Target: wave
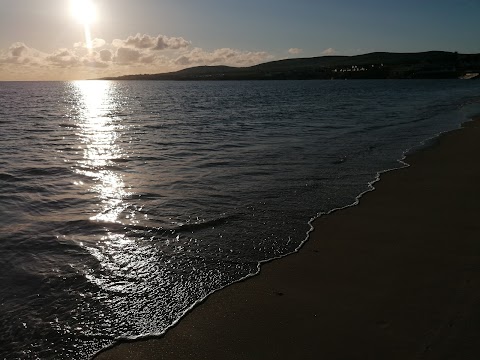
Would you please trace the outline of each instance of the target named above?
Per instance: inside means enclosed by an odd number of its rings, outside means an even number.
[[[52,166],[50,167],[27,167],[17,170],[20,174],[28,176],[60,176],[62,175],[67,176],[71,175],[71,173],[70,169],[63,167],[58,167]]]
[[[82,127],[76,124],[66,123],[61,123],[57,125],[60,127],[65,128],[79,129]]]
[[[3,181],[14,182],[19,180],[20,178],[11,174],[7,173],[0,173],[0,180]]]
[[[171,229],[176,232],[191,232],[195,230],[199,230],[207,228],[211,228],[222,225],[226,223],[231,220],[235,219],[237,217],[234,215],[228,215],[230,216],[225,216],[214,219],[201,221],[190,223],[181,224]]]

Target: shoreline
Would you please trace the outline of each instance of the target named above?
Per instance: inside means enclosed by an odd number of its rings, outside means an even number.
[[[480,320],[480,314],[473,305],[480,302],[479,278],[480,248],[473,239],[480,228],[476,223],[480,210],[474,199],[480,172],[474,165],[479,152],[480,120],[477,115],[475,121],[464,123],[464,128],[441,134],[433,143],[406,156],[404,160],[409,166],[381,173],[381,181],[375,182],[375,190],[364,193],[359,204],[334,211],[313,221],[314,229],[300,251],[283,258],[263,264],[260,274],[229,286],[213,294],[187,314],[163,336],[120,343],[96,355],[95,359],[252,359],[256,358],[347,359],[400,359],[413,358],[452,359],[459,354],[480,355],[474,341],[480,334],[480,322],[467,321],[472,313]],[[468,207],[468,213],[459,211]]]

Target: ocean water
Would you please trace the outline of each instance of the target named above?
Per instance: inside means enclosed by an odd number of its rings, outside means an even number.
[[[117,339],[162,333],[195,304],[215,290],[258,272],[260,263],[295,251],[304,241],[310,228],[309,220],[332,209],[352,204],[381,171],[399,167],[405,151],[419,146],[438,133],[454,129],[480,111],[480,81],[443,80],[370,81],[121,82],[109,81],[0,83],[0,359],[87,359]]]

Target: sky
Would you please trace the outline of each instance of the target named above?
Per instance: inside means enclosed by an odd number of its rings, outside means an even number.
[[[264,62],[288,58],[339,55],[357,55],[376,51],[413,52],[434,50],[455,51],[462,53],[480,53],[480,27],[478,21],[480,10],[480,0],[289,0],[4,0],[0,0],[0,80],[70,80],[143,73],[161,73],[199,65],[217,65],[248,66]],[[94,9],[95,19],[88,9],[89,2]],[[77,11],[71,10],[76,1]],[[90,35],[86,37],[85,26]]]

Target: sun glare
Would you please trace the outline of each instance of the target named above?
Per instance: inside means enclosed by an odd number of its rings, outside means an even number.
[[[94,3],[90,0],[70,0],[71,8],[71,12],[73,16],[78,22],[84,26],[85,40],[86,47],[89,49],[92,49],[92,40],[90,26],[97,18],[97,12]]]
[[[97,14],[95,6],[91,0],[71,0],[71,12],[73,16],[80,24],[85,25],[89,25],[95,21]]]

